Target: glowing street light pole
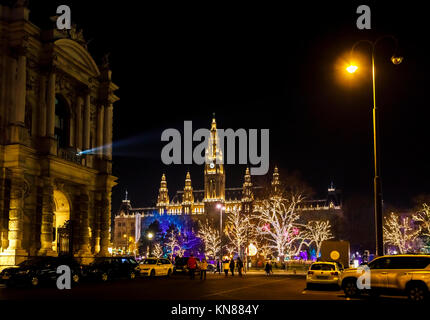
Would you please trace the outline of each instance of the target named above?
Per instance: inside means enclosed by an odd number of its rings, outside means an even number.
[[[222,265],[222,213],[224,209],[225,211],[225,206],[220,205],[222,204],[217,204],[217,206],[216,206],[220,211],[220,269]],[[221,269],[220,271],[222,271]]]
[[[375,48],[379,41],[388,38],[394,40],[397,51],[397,39],[392,36],[383,36],[372,42],[368,40],[361,40],[355,43],[351,50],[351,57],[354,49],[359,43],[364,42],[371,45],[372,50],[372,54],[371,58],[372,62],[372,79],[373,101],[373,131],[374,153],[374,206],[375,222],[376,244],[376,255],[384,255],[382,210],[383,205],[381,177],[380,151],[379,132],[379,110],[376,105],[375,69],[374,56],[375,52]],[[392,63],[396,65],[402,63],[403,57],[393,55],[391,58]],[[349,73],[353,73],[359,68],[354,65],[350,65],[346,69]]]
[[[147,235],[148,240],[150,241],[149,244],[149,251],[148,258],[151,254],[152,248],[152,241],[154,234],[151,232],[150,231]]]

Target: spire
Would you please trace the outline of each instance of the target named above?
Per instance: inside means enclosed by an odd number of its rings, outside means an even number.
[[[211,131],[214,130],[218,129],[216,128],[216,124],[215,113],[213,113],[213,117],[211,127]]]
[[[280,190],[279,191],[280,187],[279,174],[277,166],[275,166],[273,176],[272,183],[271,181],[272,187],[272,191],[274,195],[277,195]]]
[[[208,164],[212,163],[216,164],[216,163],[220,164],[223,162],[223,158],[222,151],[219,147],[219,137],[217,131],[217,126],[215,117],[215,113],[214,112],[211,125],[209,141],[208,142],[208,146],[206,150],[206,163]]]
[[[127,202],[128,198],[128,192],[126,188],[125,193],[125,199]]]

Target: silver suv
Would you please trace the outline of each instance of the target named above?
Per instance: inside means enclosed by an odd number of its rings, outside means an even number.
[[[364,271],[356,268],[346,269],[342,275],[341,280],[341,285],[347,297],[357,296],[364,292],[369,292],[371,295],[376,296],[382,293],[400,295],[407,295],[410,300],[417,301],[423,301],[429,297],[430,279],[430,255],[390,255],[376,258],[368,264],[370,274],[368,279],[370,280],[368,289],[360,290],[357,281]]]

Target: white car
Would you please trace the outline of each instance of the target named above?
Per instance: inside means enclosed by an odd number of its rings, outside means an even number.
[[[172,274],[173,270],[173,266],[171,262],[167,259],[161,258],[149,258],[142,260],[139,264],[140,271],[140,275],[153,277],[156,276],[169,276]]]
[[[333,285],[339,285],[342,270],[340,269],[338,264],[334,262],[314,262],[310,267],[307,274],[306,280],[307,288],[311,287],[313,284],[317,284],[322,285],[320,284]]]

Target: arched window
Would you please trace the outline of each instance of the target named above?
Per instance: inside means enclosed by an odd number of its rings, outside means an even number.
[[[57,95],[55,101],[55,128],[54,132],[59,148],[67,148],[69,145],[69,130],[70,116],[68,106],[66,102],[62,96]]]

